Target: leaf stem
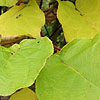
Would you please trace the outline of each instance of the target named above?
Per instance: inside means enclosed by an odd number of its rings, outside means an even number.
[[[62,48],[58,48],[55,44],[54,47],[55,49],[60,51],[61,49]]]
[[[61,49],[62,48],[58,48],[55,44],[54,47],[55,49],[60,51]],[[41,37],[45,37],[45,36],[41,30],[40,35],[41,33]]]
[[[15,5],[19,6],[23,1],[24,0],[19,0],[17,4]]]

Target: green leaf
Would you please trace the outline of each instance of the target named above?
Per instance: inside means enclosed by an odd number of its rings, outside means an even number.
[[[90,38],[94,37],[97,33],[100,33],[100,19],[99,21],[100,15],[100,11],[99,13],[100,7],[100,0],[88,0],[90,1],[84,0],[76,0],[76,6],[75,8],[74,4],[68,1],[61,1],[59,0],[59,4],[58,11],[57,13],[58,17],[59,20],[62,25],[64,32],[64,36],[65,34],[66,41],[70,41],[76,38]]]
[[[17,52],[20,48],[20,45],[19,44],[15,44],[11,46],[10,49],[12,49],[13,52]]]
[[[15,5],[19,0],[0,0],[0,6],[5,6],[10,7]]]
[[[38,5],[37,5],[35,0],[30,0],[30,1],[27,5],[23,4],[20,4],[20,6],[16,6],[12,8],[8,11],[0,16],[0,34],[3,36],[8,36],[23,35],[28,35],[37,38],[35,37],[40,37],[40,32],[41,28],[44,24],[45,22],[45,18],[43,12],[39,9]]]
[[[100,100],[100,35],[97,35],[95,38],[91,39],[76,39],[74,40],[70,43],[65,46],[61,51],[59,55],[55,55],[49,58],[47,61],[45,66],[39,75],[37,79],[36,86],[36,90],[39,100]]]
[[[23,89],[18,92],[17,92],[11,96],[9,100],[37,100],[36,94],[30,89],[29,88],[25,88]]]
[[[27,40],[27,39],[22,41],[20,44],[20,48],[15,52],[17,53],[12,52],[12,50],[5,48],[1,46],[0,47],[0,96],[6,96],[11,94],[17,90],[18,89],[22,88],[27,87],[33,84],[35,80],[42,68],[43,68],[47,58],[53,53],[53,46],[51,41],[46,37],[44,38],[40,38],[33,40],[34,39]]]

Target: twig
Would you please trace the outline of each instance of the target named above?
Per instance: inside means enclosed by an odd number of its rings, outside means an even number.
[[[45,27],[48,37],[50,37],[49,33],[47,29],[46,25],[43,26]]]
[[[43,0],[41,0],[40,3],[40,10],[42,7]]]

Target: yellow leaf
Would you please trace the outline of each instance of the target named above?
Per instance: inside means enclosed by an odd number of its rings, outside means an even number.
[[[57,14],[57,18],[58,16],[59,21],[62,25],[66,41],[70,42],[71,41],[76,38],[93,38],[96,34],[100,33],[100,20],[99,22],[100,16],[100,0],[76,0],[76,7],[72,2],[66,1],[62,1],[58,0],[59,4]],[[77,11],[76,9],[77,7]]]
[[[15,6],[5,13],[0,16],[0,34],[3,36],[7,36],[22,35],[30,35],[36,38],[36,37],[40,37],[40,30],[42,26],[43,26],[45,22],[45,18],[43,13],[39,8],[35,0],[30,0],[30,1],[27,5],[23,4],[22,4],[19,6]]]
[[[0,0],[0,6],[5,6],[10,7],[15,5],[18,1],[19,0]]]
[[[9,100],[37,100],[36,94],[31,90],[29,88],[25,88],[21,90],[22,91],[17,92],[11,96]]]

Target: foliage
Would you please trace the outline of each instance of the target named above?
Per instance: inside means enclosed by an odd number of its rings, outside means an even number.
[[[69,41],[73,40],[75,38],[86,38],[86,37],[88,38],[93,37],[98,33],[100,33],[100,20],[99,22],[100,12],[99,14],[100,5],[98,5],[100,1],[96,0],[95,2],[98,1],[95,5],[94,1],[93,0],[89,0],[87,3],[87,0],[77,0],[76,2],[76,6],[74,6],[74,4],[68,1],[61,1],[59,0],[58,14],[58,18],[59,20],[62,24],[66,40]]]
[[[6,6],[10,7],[15,5],[18,1],[19,0],[0,0],[0,6]]]
[[[37,100],[36,94],[31,90],[29,88],[25,88],[20,91],[11,96],[12,97],[8,100]]]
[[[100,23],[99,19],[100,13],[99,14],[100,6],[100,0],[72,0],[62,1],[58,0],[58,2],[54,0],[48,0],[42,5],[43,0],[30,0],[26,2],[26,0],[0,0],[1,9],[0,22],[0,64],[0,96],[7,96],[13,94],[10,99],[11,100],[43,100],[100,100],[100,70],[100,34],[98,34],[100,31]],[[7,6],[6,12],[1,8],[5,8],[2,6]],[[8,47],[7,49],[7,45],[11,45]],[[48,4],[46,8],[46,4]],[[57,48],[62,47],[64,48]]]
[[[40,37],[40,30],[41,26],[43,26],[45,22],[44,15],[42,11],[41,12],[37,5],[35,1],[36,0],[30,0],[30,1],[27,6],[24,4],[20,4],[18,7],[17,5],[13,7],[8,11],[5,13],[1,15],[0,20],[0,33],[2,33],[2,36],[6,36],[21,35],[27,35],[31,36],[30,35],[34,37],[34,38],[39,37]],[[37,23],[39,24],[36,24]]]
[[[0,57],[1,55],[0,61],[3,63],[0,63],[0,95],[9,95],[14,92],[18,89],[30,86],[35,80],[39,73],[43,67],[45,62],[49,55],[50,56],[53,52],[53,47],[51,42],[48,38],[44,37],[46,38],[39,38],[35,40],[23,40],[20,44],[20,48],[18,47],[15,49],[7,48],[0,46]],[[15,51],[16,49],[16,53]]]
[[[37,95],[39,98],[39,100],[79,100],[99,100],[100,98],[100,80],[99,82],[100,76],[100,60],[99,62],[100,56],[100,35],[97,35],[95,38],[91,39],[76,39],[71,42],[62,49],[59,54],[56,54],[49,58],[46,63],[38,78],[37,79],[36,87],[37,91]]]

